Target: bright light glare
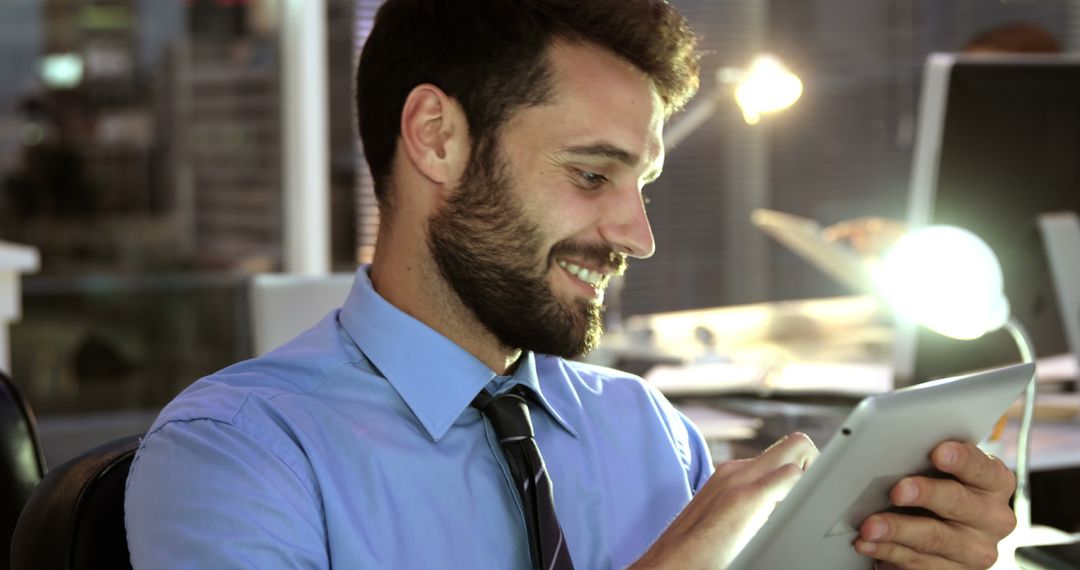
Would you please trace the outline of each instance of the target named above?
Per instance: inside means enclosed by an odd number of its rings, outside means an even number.
[[[875,284],[886,300],[899,315],[919,323],[941,334],[958,339],[973,339],[1003,326],[1009,316],[1009,305],[1004,295],[1002,270],[997,258],[986,243],[969,231],[953,226],[930,226],[903,236],[887,254],[874,272]]]
[[[77,86],[82,80],[84,72],[84,64],[83,59],[80,55],[72,53],[58,53],[45,56],[41,64],[41,75],[46,85],[52,88],[71,88]]]
[[[735,90],[735,97],[747,124],[753,125],[759,122],[762,114],[776,112],[790,107],[801,97],[803,86],[799,77],[787,70],[779,60],[771,56],[763,55],[757,57],[741,78]]]

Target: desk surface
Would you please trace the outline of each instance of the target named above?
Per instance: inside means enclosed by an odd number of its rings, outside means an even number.
[[[621,367],[620,358],[630,358],[642,370],[631,370],[653,380],[659,389],[674,400],[697,398],[703,400],[738,399],[737,394],[760,392],[777,396],[791,390],[818,392],[825,388],[854,398],[891,389],[894,331],[875,299],[866,296],[794,301],[643,315],[627,318],[620,332],[606,336],[596,363]],[[795,429],[810,432],[821,447],[847,415],[843,411],[792,409],[767,400],[757,403],[745,398],[734,406],[725,405],[726,410],[763,420],[754,437],[736,438],[749,447],[784,434],[777,431]],[[1080,466],[1080,415],[1061,421],[1042,421],[1037,409],[1033,432],[1031,471],[1043,471]],[[1076,357],[1066,355],[1040,359],[1037,369],[1040,383],[1054,384],[1079,377]],[[1001,454],[1012,467],[1015,463],[1017,424],[1011,423],[1004,437],[1005,451]],[[710,418],[709,431],[721,432],[733,426],[746,431],[745,421]],[[668,375],[648,373],[654,368]],[[674,364],[666,369],[656,364]],[[769,390],[752,390],[755,385]]]

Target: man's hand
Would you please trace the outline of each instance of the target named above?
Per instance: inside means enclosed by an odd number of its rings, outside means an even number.
[[[795,433],[780,440],[756,458],[726,462],[721,465],[659,539],[632,568],[638,569],[673,568],[725,568],[764,523],[779,501],[783,499],[818,455],[818,451],[806,434]]]
[[[907,228],[903,222],[877,217],[863,217],[842,221],[822,229],[821,234],[829,242],[846,244],[858,255],[865,258],[876,259],[880,258],[907,232]]]
[[[949,569],[988,568],[995,563],[997,556],[997,543],[1014,529],[1017,520],[1007,504],[1016,486],[1015,477],[1000,459],[990,457],[973,445],[946,441],[931,453],[932,464],[939,470],[954,476],[955,480],[914,476],[903,479],[891,490],[890,497],[894,505],[902,507],[921,507],[940,517],[907,515],[895,513],[878,513],[867,518],[860,527],[860,535],[855,544],[856,550],[866,556],[883,561],[878,568],[925,569]]]

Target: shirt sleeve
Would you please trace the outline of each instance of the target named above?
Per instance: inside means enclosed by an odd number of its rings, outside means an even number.
[[[129,473],[125,502],[125,524],[134,569],[222,569],[279,568],[329,569],[322,512],[317,492],[298,451],[294,460],[286,453],[287,447],[220,421],[204,419],[166,423],[146,436]]]
[[[687,435],[687,444],[690,449],[691,461],[687,472],[690,485],[695,493],[701,489],[711,476],[714,471],[714,467],[708,445],[704,437],[695,425],[681,412],[677,410],[675,412],[685,427]]]
[[[707,442],[700,431],[689,418],[668,401],[664,395],[654,387],[646,385],[649,393],[667,428],[673,443],[682,460],[687,477],[687,483],[695,494],[707,481],[715,470]]]

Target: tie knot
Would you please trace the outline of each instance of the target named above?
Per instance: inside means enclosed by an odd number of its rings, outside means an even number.
[[[496,397],[490,396],[487,392],[483,391],[473,400],[472,405],[488,418],[501,444],[506,444],[523,439],[534,437],[530,413],[525,399],[519,387],[515,387],[511,391]]]

